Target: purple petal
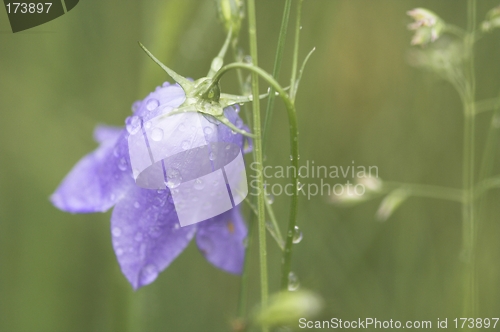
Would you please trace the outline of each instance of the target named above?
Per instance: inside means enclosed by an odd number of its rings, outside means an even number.
[[[73,168],[50,198],[53,204],[58,208],[64,211],[78,213],[105,212],[120,200],[123,196],[134,184],[131,174],[126,137],[127,133],[122,128],[119,132],[116,128],[97,126],[94,136],[100,142],[100,146],[95,150],[81,159]]]
[[[164,86],[158,87],[145,98],[141,101],[134,103],[133,107],[135,115],[143,118],[143,122],[149,120],[171,109],[179,107],[185,101],[185,94],[182,88],[177,85],[167,85],[167,82],[162,85]]]
[[[106,141],[116,141],[119,137],[123,130],[123,127],[112,126],[102,125],[97,125],[95,129],[94,130],[94,140],[98,143],[102,143]]]
[[[217,267],[230,273],[237,274],[241,274],[243,267],[245,250],[244,241],[247,235],[247,229],[241,215],[239,206],[231,210],[211,219],[202,222],[198,224],[198,230],[196,240],[199,249],[208,261]]]
[[[135,290],[154,281],[160,272],[166,268],[185,248],[193,237],[197,226],[180,227],[174,207],[169,198],[169,190],[156,191],[134,187],[116,206],[113,211],[111,221],[111,228],[113,247],[123,273],[129,281]]]

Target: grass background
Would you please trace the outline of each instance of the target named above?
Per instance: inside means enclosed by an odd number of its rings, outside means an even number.
[[[82,1],[70,13],[41,26],[12,35],[4,9],[0,14],[0,331],[226,331],[236,312],[240,278],[220,272],[204,260],[193,243],[153,284],[134,293],[121,273],[111,247],[109,223],[110,214],[69,215],[54,208],[47,199],[74,164],[95,147],[91,133],[97,123],[122,125],[132,104],[169,78],[136,46],[139,39],[166,64],[185,76],[196,78],[204,76],[225,37],[216,19],[214,2],[206,0],[149,1]],[[411,34],[405,27],[411,21],[404,13],[413,7],[426,7],[438,13],[445,21],[465,27],[466,1],[397,0],[312,0],[304,2],[300,52],[302,59],[312,47],[317,47],[302,80],[297,102],[300,131],[301,164],[314,160],[316,165],[355,165],[377,166],[382,179],[461,187],[462,113],[459,97],[450,85],[431,74],[408,66],[407,56]],[[414,197],[403,204],[385,224],[374,220],[380,199],[347,210],[330,205],[326,196],[301,199],[298,222],[305,237],[296,247],[292,265],[304,288],[316,290],[327,304],[319,319],[371,317],[399,320],[433,320],[460,317],[460,270],[461,214],[459,204]],[[500,235],[498,192],[492,191],[488,200],[488,214],[479,232],[479,273],[481,317],[498,317],[500,306]],[[284,1],[257,0],[259,64],[271,72]],[[494,97],[499,89],[500,34],[497,30],[477,44],[478,99]],[[289,161],[287,120],[282,106],[278,100],[267,155],[269,165],[287,165]],[[281,258],[277,247],[269,240],[270,289],[277,291]],[[252,250],[250,306],[258,302],[258,264],[256,252]],[[280,81],[286,86],[290,76],[293,33],[290,29]],[[279,196],[274,203],[275,211],[284,230],[288,213],[288,198]],[[485,113],[478,118],[478,152],[482,145],[491,114]],[[498,1],[482,0],[478,2],[478,22]],[[223,79],[223,91],[237,92],[235,74]],[[241,45],[248,54],[247,38],[242,35]]]

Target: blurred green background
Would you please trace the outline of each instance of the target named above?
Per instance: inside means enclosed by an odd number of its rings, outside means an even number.
[[[0,331],[227,331],[236,313],[240,279],[217,270],[204,260],[193,243],[154,283],[134,293],[122,275],[110,244],[109,214],[72,215],[56,210],[47,199],[78,159],[96,147],[91,134],[96,123],[121,125],[130,112],[131,105],[168,78],[137,46],[138,39],[166,64],[186,77],[204,77],[225,36],[217,21],[214,2],[206,0],[136,1],[82,1],[70,12],[52,22],[12,35],[5,10],[0,15]],[[462,123],[461,102],[452,87],[432,74],[410,67],[407,60],[411,35],[405,26],[411,21],[404,12],[415,7],[426,7],[438,13],[445,21],[465,27],[466,1],[368,0],[310,0],[304,2],[300,52],[302,59],[313,46],[317,48],[304,74],[297,101],[300,132],[300,163],[314,160],[316,165],[376,165],[381,179],[461,187]],[[329,203],[328,196],[301,199],[298,222],[305,238],[295,248],[293,267],[303,288],[312,289],[324,298],[326,305],[318,319],[371,317],[399,320],[431,320],[461,317],[460,272],[461,215],[459,203],[411,197],[385,224],[375,221],[379,199],[351,208],[340,208]],[[500,233],[498,192],[492,191],[487,202],[488,214],[479,231],[479,251],[480,317],[498,317],[500,310]],[[500,87],[500,32],[494,32],[477,44],[478,99],[495,97]],[[259,65],[271,72],[284,1],[257,0]],[[288,132],[284,109],[278,100],[266,159],[272,166],[289,164]],[[277,291],[281,257],[276,245],[269,239],[270,289]],[[257,251],[252,249],[250,307],[259,302]],[[289,85],[293,34],[290,30],[280,82]],[[273,207],[284,230],[288,215],[288,197],[277,197]],[[478,150],[482,145],[491,114],[487,113],[478,117]],[[478,2],[478,22],[498,1],[482,0]],[[238,92],[234,73],[223,80],[223,91]],[[244,28],[240,44],[249,53]]]

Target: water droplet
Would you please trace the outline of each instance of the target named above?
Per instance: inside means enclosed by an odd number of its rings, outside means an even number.
[[[113,155],[116,157],[120,156],[119,155],[119,149],[117,145],[113,150]]]
[[[184,132],[186,130],[186,126],[184,124],[180,124],[178,128],[179,131]]]
[[[299,182],[297,184],[297,191],[301,191],[303,189],[304,185],[303,183]]]
[[[250,55],[246,55],[243,59],[244,62],[248,64],[252,64],[252,57]]]
[[[243,125],[243,121],[241,119],[237,119],[235,123],[235,125],[237,128],[241,128]]]
[[[151,121],[148,121],[144,123],[144,127],[147,129],[150,129],[152,125]]]
[[[234,130],[231,130],[231,132],[234,136],[235,135],[238,133]]]
[[[119,248],[116,248],[116,252],[115,250],[117,256],[121,256],[123,253],[123,249]]]
[[[275,199],[274,195],[270,194],[268,194],[266,198],[267,198],[267,200],[268,204],[272,204],[274,203],[274,199]]]
[[[302,30],[302,28],[304,27],[300,26],[300,30]]]
[[[135,209],[136,208],[140,208],[140,203],[136,201],[134,204]]]
[[[303,233],[302,232],[299,228],[300,227],[296,226],[294,228],[293,239],[293,243],[296,244],[300,243],[303,237]]]
[[[202,180],[198,178],[194,182],[194,188],[198,190],[202,190],[204,188],[205,184],[204,184],[203,180]]]
[[[300,287],[300,283],[297,276],[296,276],[294,272],[290,272],[288,276],[288,290],[291,291],[295,291]]]
[[[158,107],[159,105],[159,101],[155,99],[149,99],[146,105],[147,110],[152,111]]]
[[[151,139],[158,142],[158,141],[162,140],[163,136],[163,130],[160,128],[154,128],[151,133]]]
[[[139,232],[134,236],[134,240],[138,242],[141,242],[143,239],[143,234],[140,232]]]
[[[290,160],[293,161],[293,157],[294,156],[290,155]]]
[[[127,117],[126,121],[125,122],[128,133],[132,135],[136,134],[140,129],[141,127],[141,122],[139,117],[134,115],[134,116]]]
[[[127,162],[125,158],[120,158],[119,162],[118,163],[118,168],[122,171],[128,170],[127,169]]]
[[[141,104],[141,101],[135,101],[132,105],[132,112],[135,113],[139,108]]]
[[[118,227],[114,227],[112,230],[112,235],[116,237],[120,237],[122,233],[121,229]]]
[[[190,142],[186,140],[182,142],[181,146],[183,150],[187,150],[190,146]]]
[[[180,171],[176,169],[169,169],[167,172],[167,180],[165,183],[168,188],[172,189],[178,187],[181,183],[182,179]]]
[[[177,223],[175,223],[174,226],[174,230],[176,230],[180,228],[180,225]]]
[[[213,129],[209,127],[205,127],[204,129],[204,133],[207,135],[211,135],[213,131]]]
[[[150,283],[156,279],[158,275],[158,270],[156,266],[152,264],[148,264],[141,270],[140,275],[140,283],[141,285],[145,285]]]
[[[213,161],[214,160],[216,159],[216,154],[214,152],[210,152],[209,156],[209,160]]]
[[[157,192],[158,194],[162,194],[166,191],[163,189],[158,189]]]

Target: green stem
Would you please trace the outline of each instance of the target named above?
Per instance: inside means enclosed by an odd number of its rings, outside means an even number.
[[[494,97],[496,98],[492,98],[476,102],[475,109],[476,107],[476,114],[492,110],[498,110],[500,106],[500,97]]]
[[[249,261],[250,249],[252,245],[253,240],[254,226],[254,217],[256,214],[251,211],[248,226],[248,231],[246,241],[245,252],[245,256],[242,276],[237,312],[238,317],[242,318],[245,317],[247,301],[248,296],[249,270]]]
[[[296,86],[297,82],[296,78],[297,76],[298,60],[299,44],[301,24],[300,19],[301,21],[301,15],[303,0],[299,0],[297,8],[296,20],[295,33],[295,37],[293,57],[292,68],[290,88],[290,97],[293,101],[295,100]]]
[[[281,64],[283,56],[289,19],[292,0],[286,0],[280,29],[277,49],[274,64],[272,75],[276,80],[278,79],[281,67]],[[275,90],[271,87],[265,114],[264,123],[263,137],[263,141],[264,153],[267,145],[267,137],[270,129],[270,125],[272,116],[275,98]]]
[[[289,124],[290,146],[291,146],[292,166],[298,170],[298,160],[299,156],[298,145],[298,126],[294,102],[290,98],[286,92],[276,80],[268,73],[262,69],[253,65],[242,63],[233,63],[222,67],[213,79],[213,85],[217,83],[225,73],[231,70],[239,68],[248,70],[264,79],[270,86],[274,88],[284,102],[287,112]],[[288,283],[288,274],[290,273],[292,249],[293,245],[293,234],[296,223],[298,204],[298,175],[296,172],[292,179],[292,189],[294,194],[291,198],[290,212],[288,230],[286,239],[283,263],[282,268],[281,287],[286,290]],[[262,176],[262,164],[259,164],[260,173]]]
[[[298,148],[298,132],[297,121],[295,111],[295,103],[296,81],[298,57],[301,12],[303,0],[299,0],[297,7],[295,37],[294,52],[293,56],[292,73],[290,91],[290,97],[293,108],[293,125],[291,120],[290,123],[290,137],[294,139],[291,140],[291,148],[292,164],[294,169],[298,169],[298,161],[299,157]],[[288,281],[291,270],[291,261],[293,249],[293,239],[295,230],[298,208],[298,175],[296,174],[293,179],[293,186],[292,186],[294,195],[291,198],[290,213],[287,234],[286,232],[285,248],[283,258],[281,277],[281,289],[284,290],[288,289]]]
[[[465,317],[475,317],[477,312],[476,286],[475,275],[475,249],[476,227],[474,215],[475,195],[474,165],[475,157],[475,106],[474,102],[475,96],[474,49],[474,35],[476,0],[468,0],[468,24],[467,33],[464,41],[468,59],[466,65],[466,70],[468,82],[465,95],[464,116],[464,132],[463,173],[462,177],[464,192],[464,202],[462,210],[463,222],[463,256],[465,260],[464,273],[464,288],[463,309]]]
[[[261,302],[262,306],[266,306],[268,301],[268,281],[267,260],[266,237],[265,212],[265,196],[263,185],[263,175],[262,171],[263,165],[260,110],[258,74],[254,72],[252,74],[252,95],[256,97],[252,103],[253,109],[253,125],[255,138],[254,139],[254,160],[257,165],[256,185],[259,191],[257,198],[259,246],[260,270],[261,296]],[[252,58],[252,62],[253,66],[258,66],[257,38],[256,25],[255,0],[247,0],[250,48],[250,54]],[[268,327],[263,326],[263,331],[269,331]]]

